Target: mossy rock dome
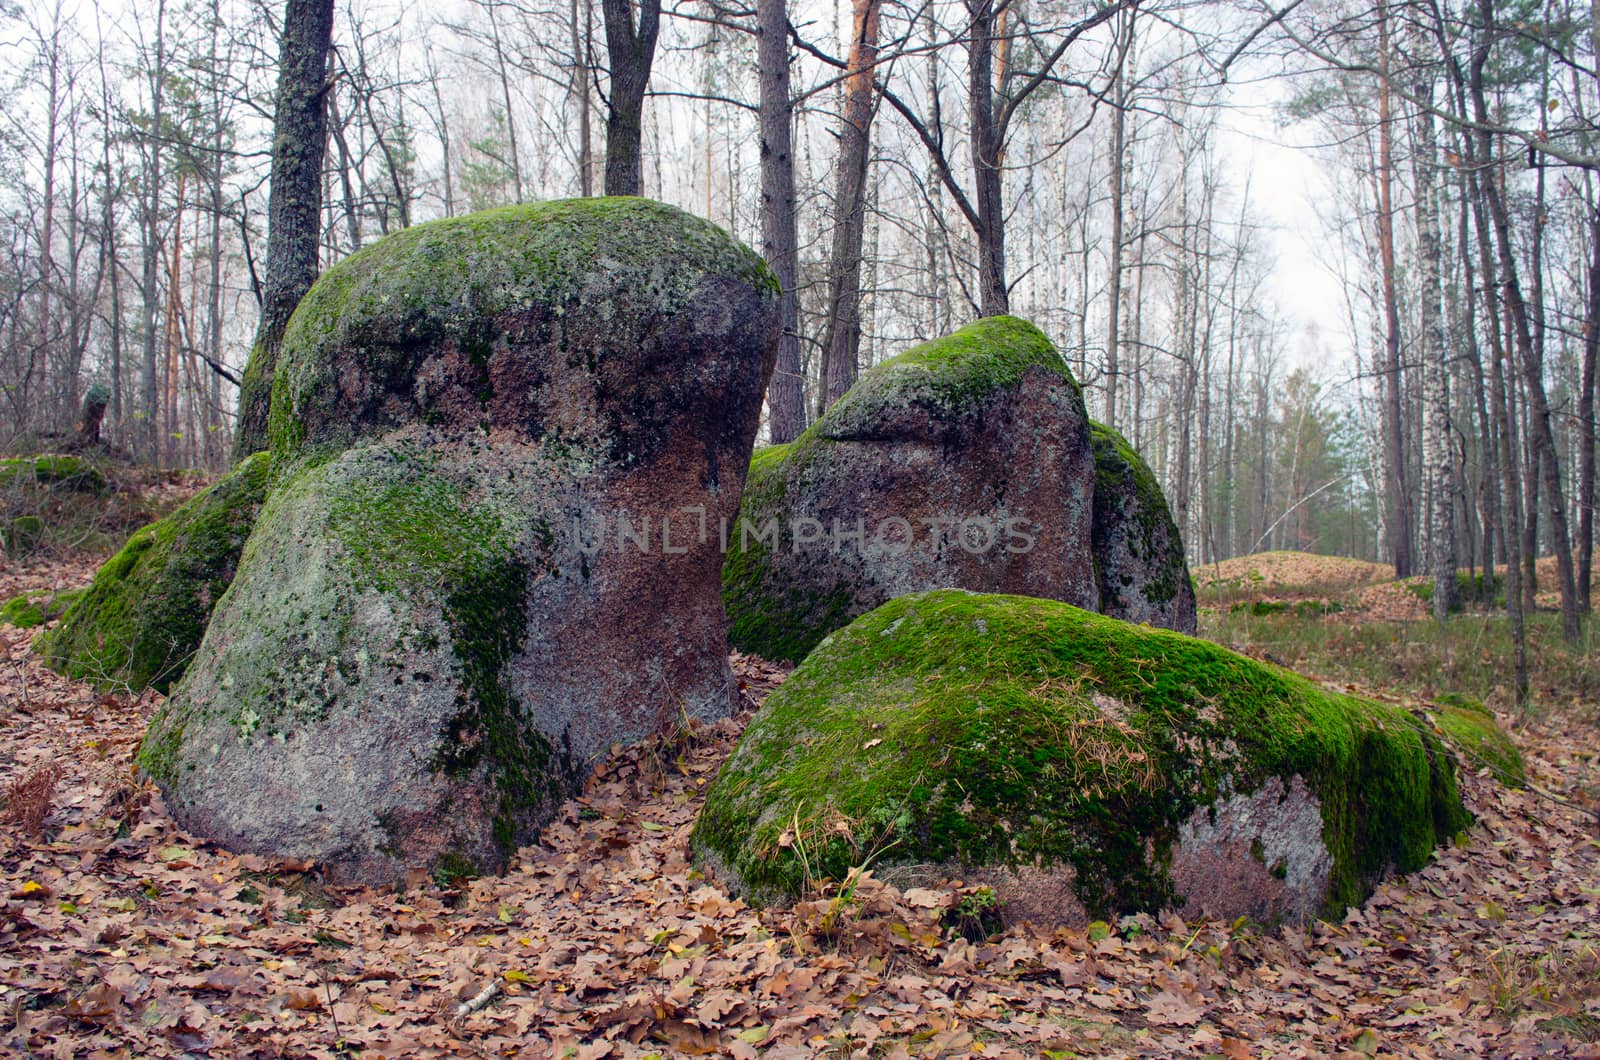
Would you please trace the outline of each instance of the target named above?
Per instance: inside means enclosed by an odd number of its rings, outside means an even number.
[[[832,630],[896,596],[947,586],[1048,597],[1094,609],[1098,602],[1091,548],[1094,465],[1081,389],[1048,338],[1027,320],[1001,316],[984,318],[873,367],[795,442],[755,453],[738,524],[730,532],[723,579],[734,647],[769,658],[799,660]]]
[[[133,533],[124,547],[101,567],[88,590],[66,612],[60,625],[36,638],[34,648],[48,666],[72,678],[87,680],[102,689],[128,689],[136,692],[151,686],[164,693],[181,677],[202,638],[214,606],[230,584],[266,491],[270,460],[265,452],[244,460],[223,478],[168,516]]]
[[[903,881],[955,876],[992,885],[1013,917],[1068,921],[1170,907],[1191,915],[1275,921],[1334,914],[1363,899],[1386,873],[1420,869],[1434,848],[1468,825],[1450,756],[1427,727],[1406,711],[1326,690],[1299,676],[1185,635],[1110,619],[1054,601],[946,590],[899,597],[825,639],[766,701],[716,779],[691,838],[693,853],[735,889],[760,901],[798,895],[819,878],[843,879],[854,865]]]
[[[339,262],[312,287],[289,322],[272,384],[272,482],[229,591],[219,603],[190,667],[152,723],[137,759],[188,829],[236,850],[314,860],[339,879],[390,885],[417,871],[493,871],[530,840],[606,749],[682,721],[728,715],[737,701],[727,656],[716,525],[734,515],[776,346],[777,287],[761,258],[710,223],[645,199],[609,198],[515,206],[414,226]]]

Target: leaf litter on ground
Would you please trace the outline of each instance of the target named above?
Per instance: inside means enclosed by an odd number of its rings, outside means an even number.
[[[745,715],[614,754],[505,875],[442,886],[426,879],[400,893],[336,887],[305,863],[231,854],[181,831],[131,760],[158,695],[104,695],[43,669],[27,649],[32,633],[0,633],[0,788],[52,766],[61,772],[39,837],[9,827],[0,838],[0,1053],[47,1056],[873,1056],[1223,1056],[1600,1056],[1600,842],[1587,815],[1466,772],[1462,789],[1479,823],[1423,870],[1390,883],[1339,921],[1297,929],[1141,915],[1069,930],[1016,925],[973,942],[946,922],[965,891],[959,880],[902,892],[865,873],[785,908],[752,909],[688,863],[685,843],[706,789],[759,699],[784,679],[784,668],[735,655]],[[1586,807],[1596,805],[1600,736],[1591,725],[1526,727],[1518,736],[1536,784]],[[0,585],[39,588],[37,573],[0,570]],[[55,584],[82,584],[91,568],[51,568]]]

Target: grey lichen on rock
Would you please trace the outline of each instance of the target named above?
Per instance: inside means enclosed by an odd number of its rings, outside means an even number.
[[[414,870],[492,870],[529,839],[608,748],[693,717],[722,717],[735,706],[720,597],[718,538],[703,531],[734,514],[773,354],[776,289],[762,260],[709,223],[647,199],[597,199],[511,207],[413,227],[350,256],[318,281],[289,322],[272,389],[273,484],[230,591],[218,608],[193,665],[153,723],[138,757],[188,828],[238,849],[314,858],[342,877],[387,884]]]
[[[88,680],[99,688],[139,691],[151,686],[164,693],[179,679],[201,641],[212,610],[230,584],[266,491],[270,458],[262,452],[242,461],[228,475],[168,516],[133,533],[124,547],[103,565],[82,598],[67,610],[60,625],[37,638],[33,647],[50,667],[73,678]]]
[[[1135,623],[1146,623],[1193,635],[1197,630],[1197,611],[1195,594],[1184,554],[1183,543],[1165,497],[1151,469],[1121,434],[1101,423],[1089,423],[1095,466],[1094,516],[1092,537],[1100,613]]]
[[[1092,608],[1097,600],[1090,543],[1094,470],[1081,390],[1048,338],[1029,322],[1005,316],[982,319],[872,368],[795,442],[755,453],[739,522],[731,531],[723,578],[734,646],[768,658],[798,660],[834,629],[897,595],[948,586],[1053,598]]]
[[[863,865],[892,880],[961,878],[994,886],[1012,917],[1063,921],[1165,907],[1212,917],[1297,920],[1335,913],[1363,899],[1387,872],[1411,872],[1468,824],[1450,757],[1428,727],[1403,709],[1326,691],[1302,677],[1181,634],[1110,619],[1054,601],[948,590],[901,596],[826,638],[765,702],[712,786],[690,842],[696,857],[736,890],[759,900],[783,899]]]

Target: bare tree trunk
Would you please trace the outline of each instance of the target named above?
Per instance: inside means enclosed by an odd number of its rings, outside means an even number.
[[[1408,577],[1412,572],[1410,537],[1411,522],[1402,413],[1403,394],[1400,358],[1400,325],[1397,296],[1392,202],[1393,164],[1391,121],[1391,94],[1388,78],[1390,56],[1388,4],[1380,0],[1378,11],[1379,64],[1383,74],[1379,85],[1378,108],[1378,209],[1377,224],[1382,273],[1385,339],[1382,371],[1384,379],[1384,435],[1389,507],[1389,545],[1398,578]]]
[[[978,242],[979,300],[983,317],[1009,313],[1009,294],[1005,276],[1005,242],[1003,198],[1002,142],[994,108],[993,68],[996,30],[994,0],[965,0],[970,26],[968,81],[970,116],[970,146],[974,177],[974,205],[978,221],[975,234]]]
[[[1102,414],[1107,425],[1115,428],[1120,366],[1120,326],[1123,296],[1123,249],[1126,150],[1127,62],[1133,43],[1135,9],[1130,9],[1118,17],[1126,24],[1118,34],[1117,59],[1112,89],[1112,105],[1109,119],[1110,237],[1108,270],[1105,407]]]
[[[1448,369],[1442,315],[1441,251],[1436,183],[1436,137],[1432,112],[1433,82],[1424,80],[1415,90],[1422,104],[1418,114],[1418,146],[1413,165],[1417,194],[1416,209],[1421,287],[1420,319],[1424,377],[1424,465],[1431,505],[1429,524],[1430,563],[1434,584],[1433,609],[1436,620],[1443,623],[1459,605],[1452,485],[1452,458],[1449,423]]]
[[[764,255],[780,283],[780,337],[775,370],[768,387],[769,437],[774,444],[786,443],[799,436],[805,424],[798,326],[798,258],[794,166],[792,150],[793,105],[790,87],[787,0],[757,0],[760,88],[761,217]]]
[[[834,227],[829,269],[829,305],[823,344],[823,374],[817,402],[818,416],[854,384],[858,370],[861,333],[861,270],[866,211],[866,182],[870,152],[870,130],[875,109],[872,68],[877,61],[881,0],[854,0],[853,33],[848,61],[834,207]]]
[[[506,124],[515,198],[519,202],[524,200],[524,187],[510,85],[510,79],[504,54],[504,50],[496,12],[498,0],[488,0],[487,8],[490,20],[492,38],[500,84],[503,105],[505,109]]]
[[[578,101],[580,146],[579,159],[580,193],[583,198],[593,196],[593,157],[591,111],[591,87],[589,62],[590,22],[590,5],[571,0],[569,11],[572,49],[574,64],[571,88]]]
[[[660,0],[638,0],[639,16],[635,24],[632,0],[603,0],[602,6],[610,64],[610,90],[606,152],[605,191],[607,195],[640,195],[642,185],[642,130],[643,102],[648,83],[659,29]]]
[[[1600,349],[1600,211],[1591,215],[1589,236],[1591,256],[1588,280],[1581,374],[1577,413],[1578,421],[1578,530],[1576,588],[1579,610],[1586,615],[1592,611],[1591,590],[1593,571],[1594,522],[1596,499],[1596,391],[1597,353]]]
[[[54,253],[56,196],[55,173],[58,147],[60,100],[59,81],[61,32],[60,11],[57,7],[56,19],[49,41],[44,43],[48,53],[48,92],[43,167],[43,203],[40,234],[40,257],[38,339],[37,344],[41,387],[45,400],[41,402],[43,426],[54,427],[64,407],[69,409],[76,396],[65,396],[65,407],[58,393],[52,391],[49,360],[55,340],[51,298],[55,281]]]
[[[279,81],[275,109],[266,259],[262,313],[241,388],[239,417],[234,447],[235,461],[269,446],[267,427],[272,379],[283,334],[292,312],[317,276],[322,188],[322,164],[327,141],[326,76],[333,19],[333,0],[288,0],[280,48]]]
[[[141,341],[141,402],[144,419],[140,432],[146,456],[153,461],[157,460],[157,383],[156,372],[157,320],[159,312],[158,272],[162,253],[160,227],[162,142],[159,134],[149,137],[145,173],[141,290],[143,302]],[[158,0],[156,7],[156,53],[150,79],[152,95],[152,128],[159,130],[161,126],[165,86],[165,0]]]
[[[1564,635],[1570,643],[1577,643],[1580,633],[1571,543],[1548,401],[1543,383],[1541,359],[1533,343],[1527,306],[1521,293],[1515,257],[1510,240],[1510,218],[1492,172],[1486,172],[1480,184],[1492,223],[1501,266],[1500,280],[1522,366],[1529,407],[1529,443],[1532,447],[1556,554]],[[1480,159],[1492,158],[1492,144],[1487,127],[1489,120],[1484,91],[1483,67],[1487,60],[1487,43],[1482,43],[1473,61],[1472,86]],[[1494,0],[1479,0],[1486,42],[1493,28]]]

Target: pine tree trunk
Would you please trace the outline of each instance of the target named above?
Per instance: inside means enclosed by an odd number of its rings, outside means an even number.
[[[268,213],[268,236],[261,317],[241,387],[239,417],[233,454],[236,461],[269,446],[267,427],[272,379],[287,320],[317,276],[322,194],[322,165],[327,141],[326,76],[333,19],[333,0],[288,0],[281,43]]]
[[[632,0],[604,0],[602,6],[610,65],[610,87],[604,188],[607,195],[640,195],[642,187],[642,132],[643,102],[649,79],[659,29],[660,0],[639,0],[639,18],[635,25]]]
[[[786,443],[799,436],[805,425],[798,327],[798,245],[792,145],[793,107],[790,89],[787,0],[757,0],[760,84],[761,217],[764,255],[780,283],[780,334],[776,366],[768,388],[769,434],[773,444]]]

